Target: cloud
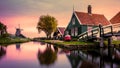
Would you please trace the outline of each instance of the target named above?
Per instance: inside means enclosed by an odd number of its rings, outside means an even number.
[[[0,10],[0,16],[7,16],[22,15],[29,15],[34,13],[37,14],[45,12],[46,13],[55,13],[62,12],[70,10],[70,5],[67,4],[70,4],[63,1],[65,0],[59,0],[61,1],[55,0],[0,0],[0,8],[1,12]]]

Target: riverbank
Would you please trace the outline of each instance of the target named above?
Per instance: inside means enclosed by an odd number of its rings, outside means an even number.
[[[99,47],[99,42],[89,42],[75,41],[68,41],[54,40],[38,40],[36,41],[43,42],[55,45],[56,46],[58,46],[64,48],[73,49],[77,49],[90,48],[99,48],[100,46]],[[112,41],[112,47],[119,48],[120,48],[120,40],[116,40],[118,41]],[[108,47],[108,45],[107,41],[104,42],[105,46],[103,47]]]
[[[30,39],[26,38],[19,38],[15,37],[17,38],[0,38],[0,45],[5,45],[17,43],[22,43],[30,41]]]
[[[120,40],[112,40],[112,46],[119,48],[120,48]],[[104,41],[105,46],[109,47],[108,46],[108,41]]]
[[[42,42],[52,44],[55,46],[59,46],[59,47],[71,50],[77,49],[81,49],[85,48],[83,49],[88,48],[98,48],[99,47],[99,43],[97,42],[92,43],[94,42],[89,42],[75,41],[68,41],[54,40],[39,40],[39,42]]]

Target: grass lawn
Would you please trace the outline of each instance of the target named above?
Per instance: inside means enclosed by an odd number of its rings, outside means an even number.
[[[30,41],[30,39],[18,38],[0,38],[0,43],[1,45],[8,44],[18,43],[22,43],[25,42]]]
[[[118,46],[119,44],[120,46],[120,40],[112,40],[112,44],[114,44]],[[108,45],[108,41],[104,41],[105,45]]]
[[[41,42],[51,43],[61,45],[93,45],[97,44],[97,42],[93,42],[95,43],[91,42],[87,42],[77,41],[65,41],[53,40],[41,40]]]

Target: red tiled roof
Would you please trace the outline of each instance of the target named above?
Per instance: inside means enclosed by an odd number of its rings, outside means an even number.
[[[58,27],[58,31],[63,35],[64,35],[65,27]]]
[[[116,14],[110,21],[112,24],[120,23],[120,12]]]
[[[97,25],[102,24],[104,26],[105,25],[109,25],[110,24],[108,20],[106,19],[104,15],[100,14],[90,14],[82,12],[79,12],[75,11],[76,14],[81,23],[81,24],[86,25]]]

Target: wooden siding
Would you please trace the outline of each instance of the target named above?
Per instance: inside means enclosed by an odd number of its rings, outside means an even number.
[[[77,28],[78,32],[78,35],[88,30],[88,27],[90,27],[94,28],[98,26],[94,26],[90,25],[92,26],[85,24],[87,25],[84,25],[80,24],[77,18],[74,13],[73,14],[69,23],[65,31],[68,31],[69,35],[73,36],[71,34],[71,30],[71,29],[75,29],[77,26],[78,30]],[[75,20],[75,24],[72,23],[72,19],[74,18]],[[72,32],[74,32],[74,38],[75,36],[75,31],[73,31]]]
[[[71,36],[71,29],[75,29],[77,26],[78,30],[77,28],[78,32],[78,36],[81,32],[81,26],[75,15],[73,14],[69,23],[65,31],[68,31]],[[74,18],[75,20],[75,24],[72,23],[72,19]],[[75,33],[74,31],[74,35],[75,37]]]

